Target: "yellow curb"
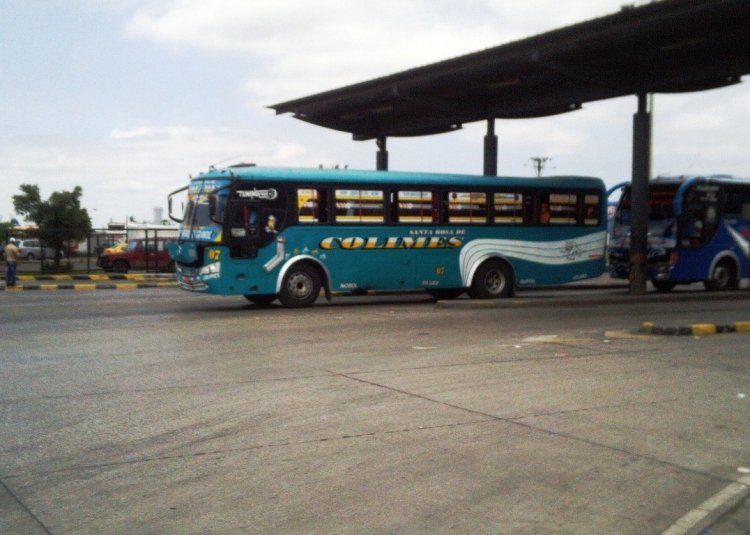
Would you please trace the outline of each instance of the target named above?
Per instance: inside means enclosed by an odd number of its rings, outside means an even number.
[[[57,280],[66,281],[72,280],[72,277],[69,275],[51,275],[51,277],[53,280]]]
[[[737,332],[750,332],[750,321],[744,321],[740,322],[735,322],[734,325]]]
[[[695,324],[691,326],[693,335],[709,335],[717,333],[717,329],[715,324]]]
[[[39,287],[40,290],[56,290],[59,288],[57,284],[40,284]]]
[[[138,284],[136,283],[116,283],[115,286],[116,289],[136,289],[138,288]]]
[[[75,290],[96,290],[96,284],[87,284],[83,283],[85,284],[75,284],[74,287]]]
[[[90,277],[89,278],[94,281],[108,281],[110,280],[110,276],[105,274],[92,274],[88,276]]]

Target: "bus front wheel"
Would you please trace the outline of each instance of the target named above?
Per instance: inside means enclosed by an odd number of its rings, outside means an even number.
[[[655,288],[658,292],[664,293],[669,292],[675,288],[676,283],[672,281],[667,281],[652,279],[652,283]]]
[[[317,299],[320,293],[321,287],[321,279],[317,270],[308,264],[297,264],[289,269],[283,280],[278,298],[281,303],[285,306],[295,308],[308,306],[314,303]]]
[[[734,263],[729,260],[722,260],[712,269],[710,277],[708,280],[704,281],[705,288],[710,291],[721,291],[739,287],[739,283],[737,279],[737,269]]]
[[[508,297],[512,295],[513,287],[513,276],[508,265],[501,261],[495,260],[489,260],[480,265],[475,274],[468,294],[475,299],[486,299]]]

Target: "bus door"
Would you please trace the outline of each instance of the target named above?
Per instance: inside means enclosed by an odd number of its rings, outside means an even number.
[[[257,258],[258,250],[262,245],[264,232],[262,206],[257,202],[238,201],[233,203],[229,211],[226,238],[226,242],[229,247],[231,258]]]
[[[720,213],[719,198],[720,188],[718,184],[711,184],[698,182],[687,187],[681,198],[675,199],[675,204],[681,203],[679,218],[679,252],[672,271],[672,277],[676,280],[701,280],[706,279],[712,262],[719,249],[725,246],[716,242],[715,237],[719,227]]]
[[[681,247],[699,248],[708,244],[713,238],[716,233],[719,221],[719,199],[720,188],[718,184],[698,183],[688,189],[684,194],[680,231]]]

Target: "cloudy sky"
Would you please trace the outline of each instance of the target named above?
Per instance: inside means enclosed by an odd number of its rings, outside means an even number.
[[[375,167],[375,142],[354,142],[348,134],[323,129],[285,116],[275,116],[269,105],[483,49],[618,11],[629,0],[399,0],[111,0],[0,0],[0,222],[14,217],[12,197],[23,183],[38,184],[44,198],[54,191],[83,187],[83,203],[97,226],[131,217],[151,221],[156,206],[166,208],[166,195],[209,166],[249,161],[264,165],[311,167],[337,165],[370,169]],[[538,155],[552,158],[544,174],[579,174],[599,176],[611,185],[631,177],[632,115],[636,108],[635,96],[585,105],[581,111],[549,118],[498,122],[499,150],[498,172],[502,175],[532,175],[529,159]],[[745,82],[734,87],[687,95],[656,95],[655,104],[653,173],[727,173],[750,176],[750,88]],[[390,169],[481,174],[485,123],[477,123],[451,134],[412,139],[389,139]]]

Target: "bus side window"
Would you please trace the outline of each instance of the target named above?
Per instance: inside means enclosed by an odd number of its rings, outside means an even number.
[[[316,223],[328,223],[327,190],[323,188],[311,189],[301,188],[297,190],[297,213],[298,221],[303,224]]]
[[[395,221],[399,223],[418,223],[429,224],[436,223],[435,213],[433,201],[433,193],[430,191],[399,191],[396,193],[397,199],[395,205]]]
[[[230,223],[230,236],[233,238],[250,238],[258,236],[258,208],[247,204],[235,204],[232,209]]]
[[[578,221],[578,197],[576,194],[564,193],[550,193],[542,195],[540,200],[539,223],[543,225],[575,225]]]
[[[458,191],[448,192],[447,204],[448,218],[448,224],[487,224],[487,194],[484,192],[468,191],[460,192]]]
[[[335,201],[335,219],[336,223],[354,223],[381,224],[385,222],[385,199],[383,190],[354,190],[334,189]]]
[[[583,219],[584,225],[591,226],[598,226],[600,222],[601,207],[600,204],[600,196],[596,194],[586,194],[584,197],[584,217]]]
[[[531,222],[533,210],[533,197],[529,194],[510,192],[495,192],[493,196],[493,211],[494,215],[492,221],[496,224],[506,225],[510,224],[514,225],[527,224]]]

